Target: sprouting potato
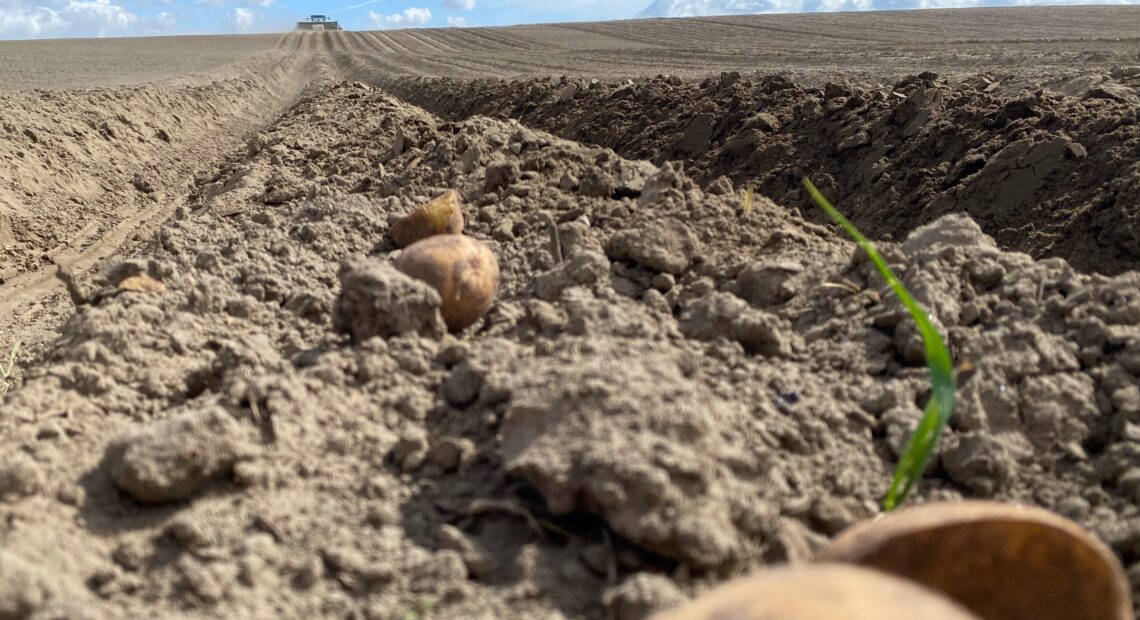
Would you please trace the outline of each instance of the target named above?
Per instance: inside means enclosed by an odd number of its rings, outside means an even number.
[[[977,620],[978,618],[939,594],[897,577],[874,571],[851,566],[822,564],[814,566],[771,569],[726,583],[679,608],[652,616],[651,620]]]
[[[459,331],[475,323],[492,305],[500,283],[500,273],[497,258],[485,244],[472,238],[456,234],[446,234],[429,237],[412,244],[403,250],[394,262],[395,267],[403,273],[426,282],[438,291],[442,300],[441,314],[450,331]]]
[[[878,520],[858,525],[840,534],[822,554],[821,561],[850,563],[892,573],[941,592],[963,605],[984,620],[1056,620],[1081,618],[1109,620],[1132,619],[1129,583],[1118,561],[1105,545],[1071,521],[1039,508],[990,502],[929,503],[890,514]]]
[[[459,195],[455,190],[448,190],[417,209],[412,213],[396,221],[387,231],[400,248],[406,247],[418,241],[435,235],[446,234],[462,234],[464,224]]]

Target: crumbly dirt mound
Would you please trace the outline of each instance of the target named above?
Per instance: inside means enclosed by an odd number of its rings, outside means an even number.
[[[241,75],[229,67],[231,74],[206,85],[175,85],[74,93],[45,91],[4,95],[0,100],[3,132],[0,136],[0,154],[10,172],[0,190],[0,263],[5,267],[0,277],[7,277],[40,267],[41,263],[71,245],[80,245],[122,220],[125,214],[146,210],[135,203],[168,201],[169,190],[184,191],[169,167],[186,168],[173,157],[187,155],[208,137],[218,142],[217,132],[239,132],[248,109],[265,108],[268,112],[285,103],[268,90],[266,82],[280,80],[286,87],[297,59],[276,56],[255,62],[257,75]],[[59,213],[58,204],[68,204],[67,213]]]
[[[95,271],[102,262],[121,252],[132,252],[145,242],[184,200],[197,172],[214,169],[251,131],[275,120],[318,74],[313,55],[268,52],[257,57],[198,74],[138,87],[84,91],[35,91],[0,95],[0,163],[7,172],[0,181],[0,317],[0,341],[6,361],[12,344],[23,342],[24,360],[35,354],[67,315],[53,275],[59,263],[82,275]]]
[[[485,117],[448,123],[362,84],[344,84],[309,97],[207,178],[138,259],[109,265],[94,283],[100,292],[63,327],[61,337],[4,402],[0,424],[0,609],[14,617],[155,615],[421,617],[635,618],[755,565],[806,560],[831,534],[872,515],[927,390],[918,335],[865,259],[830,229],[803,221],[762,197],[747,212],[739,196],[709,194],[683,173]],[[966,216],[946,216],[882,250],[945,330],[956,358],[973,364],[961,378],[960,406],[917,498],[991,497],[1039,504],[1079,521],[1112,545],[1140,591],[1140,390],[1140,275],[1084,276],[1063,261],[1003,251]],[[394,252],[387,225],[447,187],[461,192],[468,233],[490,244],[502,266],[501,296],[484,320],[459,336],[432,329],[354,343],[334,329],[333,311],[348,273]],[[162,281],[164,292],[122,290],[127,276]],[[367,306],[343,303],[337,322]]]
[[[1140,256],[1140,127],[1137,123],[1137,67],[1123,67],[1107,75],[1070,76],[1036,92],[1002,87],[1018,77],[993,74],[949,81],[927,72],[888,86],[853,85],[837,80],[814,88],[784,76],[727,74],[697,82],[662,76],[641,81],[603,82],[567,78],[512,81],[404,78],[391,82],[391,91],[450,119],[479,114],[515,119],[566,138],[609,147],[626,156],[655,162],[684,160],[686,173],[714,193],[748,186],[786,206],[805,209],[810,220],[820,216],[805,203],[799,180],[809,174],[868,235],[899,240],[915,227],[956,211],[967,213],[1004,248],[1027,252],[1037,257],[1061,256],[1082,270],[1114,274],[1134,267]]]

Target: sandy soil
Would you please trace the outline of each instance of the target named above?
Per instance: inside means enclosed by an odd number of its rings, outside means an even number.
[[[839,71],[846,77],[895,81],[908,74],[931,70],[943,74],[976,73],[983,70],[1024,69],[1027,73],[1021,86],[1042,85],[1050,76],[1102,70],[1119,64],[1134,65],[1140,62],[1135,25],[1140,18],[1138,7],[1063,7],[1059,8],[908,11],[869,14],[793,15],[647,20],[480,29],[407,30],[394,32],[344,33],[340,45],[369,60],[374,70],[409,75],[471,77],[477,75],[509,78],[551,74],[603,78],[667,73],[689,78],[706,78],[711,71],[734,70],[743,72],[793,70],[802,78],[824,76]]]
[[[0,56],[5,59],[0,91],[43,89],[47,90],[101,88],[144,83],[200,72],[251,57],[271,49],[281,40],[282,35],[227,35],[217,36],[142,37],[123,39],[77,39],[10,41],[0,42]]]
[[[951,212],[966,212],[1003,247],[1040,256],[1061,256],[1083,271],[1114,273],[1135,268],[1140,251],[1136,230],[1135,167],[1140,140],[1136,123],[1140,69],[1132,66],[1101,75],[1081,75],[1058,80],[1043,93],[1014,89],[1003,97],[994,86],[1024,78],[1004,70],[951,79],[927,72],[882,87],[838,77],[811,87],[788,75],[726,73],[697,83],[664,76],[645,81],[592,83],[581,79],[495,81],[448,78],[402,78],[385,83],[391,92],[453,120],[478,114],[518,119],[529,126],[654,162],[683,161],[687,173],[702,185],[716,183],[727,190],[749,187],[822,223],[827,218],[805,199],[800,179],[808,173],[834,197],[842,197],[845,211],[862,230],[876,238],[900,239],[916,227]]]
[[[1078,521],[1110,545],[1140,591],[1140,253],[1138,85],[1140,10],[1121,7],[626,22],[499,29],[286,35],[251,58],[143,85],[97,90],[0,94],[0,349],[25,344],[0,402],[0,617],[641,618],[758,565],[805,561],[837,531],[875,514],[888,477],[927,390],[919,336],[863,255],[805,205],[795,183],[808,173],[868,231],[971,368],[960,377],[959,408],[914,501],[979,497],[1034,503]],[[461,334],[440,335],[432,304],[379,306],[403,315],[398,331],[359,309],[375,287],[414,287],[385,264],[396,250],[385,234],[391,222],[449,187],[461,193],[467,233],[490,244],[502,267],[502,289],[487,317]],[[76,273],[78,307],[53,278],[57,262]],[[124,290],[126,278],[140,275],[162,283],[160,291]],[[746,208],[745,186],[762,195]]]

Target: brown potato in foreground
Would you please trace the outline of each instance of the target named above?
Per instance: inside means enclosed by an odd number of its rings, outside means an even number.
[[[401,252],[394,262],[396,268],[409,276],[426,282],[438,291],[442,299],[441,314],[450,331],[459,331],[473,324],[490,308],[497,293],[500,281],[499,265],[493,252],[484,244],[469,237],[448,234],[433,236],[414,243]]]
[[[462,234],[464,224],[459,195],[455,190],[448,190],[417,209],[412,213],[398,220],[387,231],[400,248],[404,248],[422,239],[441,234]]]
[[[893,513],[877,520],[855,526],[840,534],[821,555],[821,561],[852,563],[888,572],[911,580],[949,596],[985,620],[1124,620],[1133,618],[1129,584],[1115,556],[1105,545],[1071,521],[1039,508],[986,502],[932,503]]]
[[[773,569],[729,582],[699,597],[692,602],[679,608],[654,615],[652,620],[979,620],[941,595],[899,578],[878,572],[849,566],[823,565]]]

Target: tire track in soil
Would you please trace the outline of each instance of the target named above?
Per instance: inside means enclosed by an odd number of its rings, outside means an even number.
[[[330,33],[330,39],[329,44],[324,51],[330,53],[351,53],[353,48],[350,42],[348,35],[345,31],[334,31]]]
[[[395,34],[380,32],[369,32],[369,34],[394,52],[399,53],[414,53],[414,51],[396,40]]]
[[[517,34],[512,29],[502,27],[482,28],[479,31],[488,36],[500,39],[504,45],[512,49],[527,50],[537,50],[544,49],[546,46],[542,43],[525,36]]]
[[[538,43],[544,49],[567,50],[582,50],[586,49],[601,50],[624,50],[637,49],[643,47],[660,47],[656,45],[641,44],[625,39],[603,35],[596,33],[584,38],[582,31],[573,29],[573,24],[539,24],[541,25],[516,26],[511,28],[511,32],[516,36]]]
[[[361,33],[364,43],[379,53],[388,54],[394,54],[398,52],[395,49],[380,39],[375,33],[367,32]]]
[[[490,31],[490,29],[470,29],[461,31],[466,35],[470,36],[472,40],[476,40],[482,42],[476,49],[488,49],[487,43],[491,43],[490,47],[505,51],[510,51],[530,49],[538,49],[538,46],[533,45],[511,37]]]
[[[416,30],[408,30],[403,33],[408,37],[413,39],[420,43],[430,53],[447,54],[455,52],[459,50],[449,49],[442,46],[430,37],[424,31]]]
[[[365,36],[365,34],[360,32],[349,32],[350,41],[353,51],[361,53],[372,52],[377,51],[377,47],[375,47],[371,39]]]
[[[370,84],[385,83],[400,76],[408,76],[418,74],[414,69],[421,65],[418,59],[415,64],[401,60],[402,54],[380,53],[373,51],[358,51],[349,53],[336,53],[332,55],[332,60],[337,69],[345,78]],[[431,71],[430,75],[439,75]]]
[[[447,28],[434,32],[433,35],[437,40],[444,41],[458,52],[475,52],[484,53],[489,51],[487,46],[479,44],[479,40],[473,38],[463,33],[463,29]]]
[[[482,68],[477,64],[465,67],[461,61],[451,60],[449,56],[442,56],[385,52],[376,51],[376,46],[365,40],[360,48],[332,49],[328,50],[334,59],[334,63],[344,78],[362,81],[369,83],[381,83],[400,75],[428,75],[440,77],[470,74],[473,67]],[[462,67],[462,71],[457,71],[456,67]]]
[[[713,18],[689,18],[680,20],[680,29],[686,36],[687,40],[697,40],[697,33],[707,30],[707,25],[712,24],[724,31],[735,33],[730,37],[750,41],[762,35],[763,40],[772,41],[795,42],[801,44],[814,40],[824,42],[836,47],[843,47],[854,44],[859,45],[884,42],[890,38],[854,35],[855,30],[838,33],[826,27],[812,28],[803,25],[791,26],[772,25],[730,21]],[[747,34],[738,34],[743,30]]]
[[[442,48],[449,53],[463,53],[465,50],[461,47],[456,46],[450,37],[445,36],[448,29],[435,29],[422,31],[423,35],[431,39],[438,46]]]
[[[517,78],[538,73],[554,73],[568,70],[572,70],[572,65],[560,65],[538,62],[530,58],[525,58],[518,55],[512,55],[508,57],[492,56],[482,58],[470,56],[460,58],[436,56],[422,57],[421,61],[432,65],[444,67],[451,69],[459,69],[458,73],[450,70],[443,74],[449,77],[459,77],[477,74],[482,76],[502,78]]]
[[[617,68],[642,67],[658,67],[660,62],[650,59],[638,61],[621,60],[621,56],[603,59],[587,54],[563,52],[557,55],[537,51],[524,53],[486,52],[463,55],[435,53],[429,55],[417,54],[394,53],[366,42],[369,49],[358,48],[361,58],[356,61],[342,58],[342,64],[351,64],[353,77],[380,86],[385,80],[402,75],[422,75],[440,77],[459,77],[473,75],[501,78],[516,78],[539,73],[563,73],[575,71],[580,63],[595,67],[600,64]],[[697,69],[705,66],[699,61],[679,63]],[[375,65],[370,70],[368,64]]]
[[[352,50],[356,53],[365,54],[382,54],[386,53],[390,54],[391,50],[383,46],[380,42],[373,38],[362,32],[349,32]]]
[[[351,68],[345,70],[352,78],[379,86],[399,76],[422,75],[453,78],[475,74],[495,78],[517,78],[535,73],[568,71],[574,68],[569,65],[560,65],[523,60],[516,56],[499,59],[495,57],[485,59],[472,56],[456,57],[445,55],[417,56],[413,58],[397,55],[368,52],[356,52],[357,58],[343,58],[340,64]]]
[[[445,57],[432,56],[423,58],[422,60],[435,66],[444,68],[444,72],[437,72],[437,74],[457,77],[477,73],[489,76],[502,78],[519,75],[519,73],[503,69],[489,62],[481,62],[470,58],[460,59]],[[527,65],[527,69],[533,68]]]
[[[615,38],[633,41],[654,46],[660,46],[666,40],[664,34],[657,29],[651,34],[646,34],[644,29],[620,25],[618,22],[610,24],[582,25],[566,25],[565,28],[578,31],[588,35],[598,35],[609,38]]]
[[[265,59],[242,62],[202,74],[122,91],[139,101],[130,107],[145,119],[148,110],[179,109],[170,101],[193,101],[198,110],[191,133],[173,133],[175,142],[158,150],[126,151],[118,160],[120,191],[105,192],[87,207],[89,212],[113,217],[113,223],[106,225],[99,220],[90,221],[63,243],[42,253],[52,262],[67,266],[80,276],[115,255],[146,241],[185,201],[191,178],[241,143],[243,137],[270,123],[297,101],[319,74],[314,55],[292,52],[279,60]],[[42,330],[62,316],[58,310],[70,304],[58,296],[60,289],[53,264],[4,277],[0,287],[0,339],[10,339],[17,332],[25,345],[34,345],[49,335]],[[151,194],[130,188],[131,175],[146,174]],[[111,179],[100,165],[91,170],[72,165],[71,173],[90,174],[96,179]],[[288,33],[279,43],[285,47],[307,39]],[[66,201],[67,194],[45,197],[45,205]],[[53,96],[78,99],[91,95],[63,93]],[[54,295],[57,302],[46,301]]]
[[[315,52],[322,48],[324,44],[323,35],[326,33],[320,32],[299,32],[298,34],[301,39],[301,51],[308,52]]]
[[[165,178],[172,183],[154,183],[160,200],[151,200],[131,192],[115,195],[108,207],[92,206],[92,212],[106,211],[114,216],[116,222],[109,230],[97,221],[89,221],[60,244],[41,252],[44,257],[82,273],[122,250],[128,241],[140,242],[180,206],[180,193],[185,186],[181,180],[194,177],[194,170],[180,162],[185,153],[208,152],[218,157],[234,144],[240,143],[240,136],[251,133],[274,119],[298,101],[311,82],[329,83],[341,78],[334,68],[330,74],[328,62],[320,72],[314,54],[301,54],[272,69],[240,68],[255,61],[249,61],[201,75],[172,79],[171,85],[185,84],[193,93],[203,124],[197,135],[179,136],[181,148],[161,156],[166,163],[148,162],[147,167],[166,170]],[[0,321],[7,319],[15,312],[58,288],[53,265],[27,272],[0,269]],[[275,49],[299,52],[314,50],[319,54],[347,55],[351,50],[347,31],[332,33],[285,33],[275,44]],[[165,107],[169,95],[162,84],[138,89],[130,95],[142,101],[134,107],[144,110]],[[237,86],[240,99],[226,98],[227,90],[212,96],[209,91],[217,84],[225,84],[236,71],[245,74],[245,82]],[[218,135],[238,136],[229,140],[218,140]]]

